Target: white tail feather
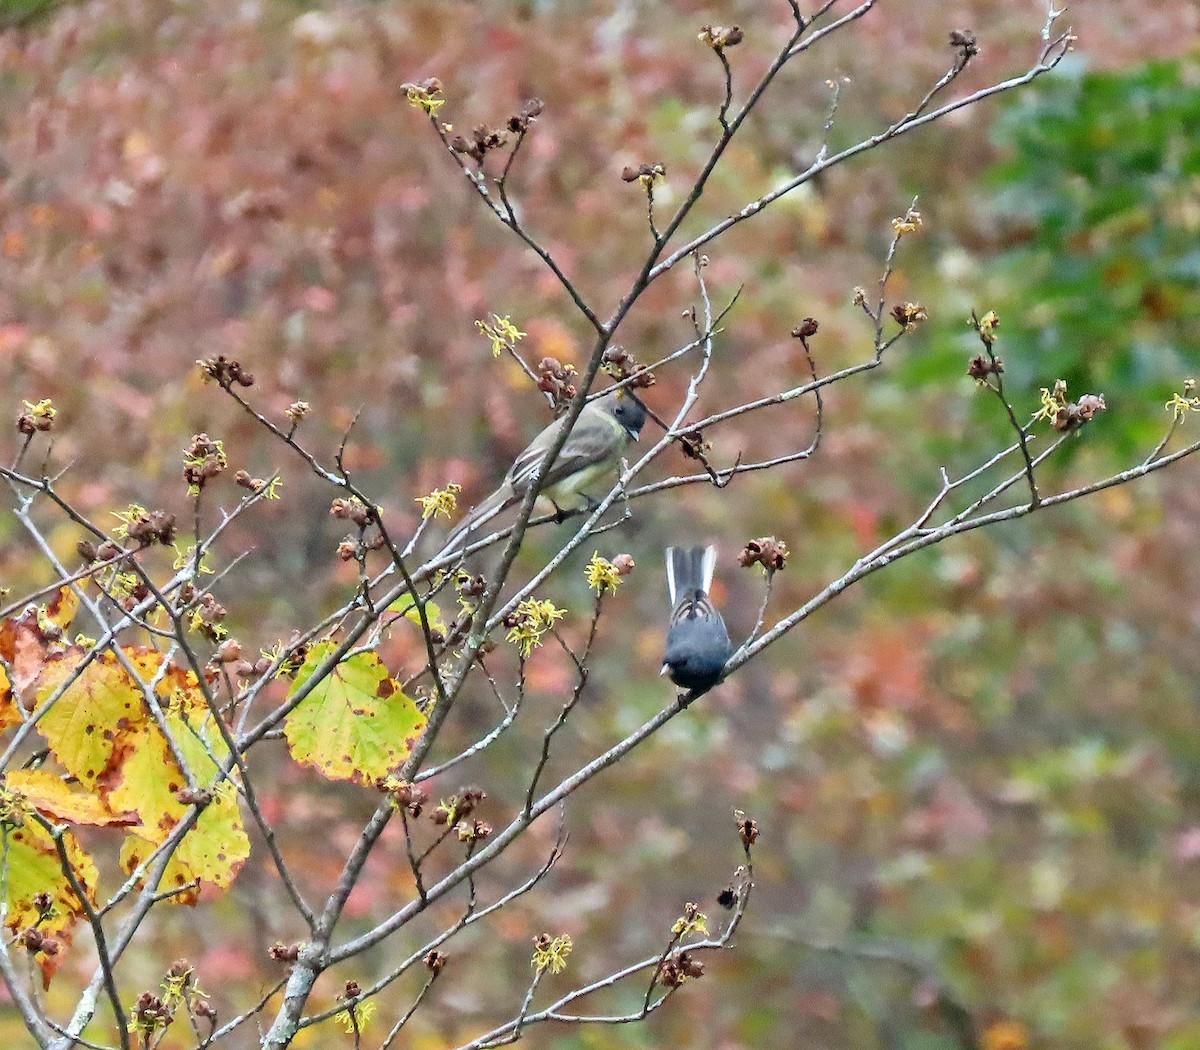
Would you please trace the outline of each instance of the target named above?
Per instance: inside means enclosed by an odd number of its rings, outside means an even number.
[[[710,545],[704,551],[702,559],[702,585],[703,589],[706,594],[710,591],[714,575],[716,558],[716,550],[715,546]]]

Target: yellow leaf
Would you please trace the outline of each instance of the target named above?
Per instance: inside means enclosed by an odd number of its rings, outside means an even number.
[[[111,765],[119,761],[125,738],[150,717],[141,683],[148,683],[159,677],[155,692],[164,705],[183,702],[204,707],[193,675],[171,663],[160,675],[163,655],[152,649],[128,646],[121,649],[142,682],[133,679],[111,651],[101,654],[84,668],[39,722],[39,729],[59,762],[86,787],[95,787]],[[48,663],[41,676],[35,702],[41,704],[64,681],[76,673],[82,654],[81,650],[73,648],[61,658]]]
[[[374,652],[359,652],[340,661],[284,720],[284,731],[293,759],[318,768],[326,777],[369,784],[397,769],[411,751],[427,719],[403,691]],[[334,648],[333,641],[313,646],[292,685],[291,693],[302,687]]]
[[[107,798],[110,806],[118,811],[134,811],[141,819],[141,834],[156,842],[162,841],[188,809],[175,795],[188,785],[158,724],[147,720],[125,735],[119,761],[106,778]],[[203,789],[212,779],[217,767],[206,750],[206,745],[222,761],[229,753],[215,728],[206,723],[207,710],[202,717],[194,708],[187,716],[173,710],[166,715],[167,727],[196,784]]]
[[[124,825],[137,824],[138,817],[130,813],[114,813],[100,795],[75,790],[49,769],[14,770],[6,775],[6,787],[18,792],[37,810],[56,822],[92,826]]]
[[[23,721],[21,710],[4,667],[0,664],[0,732]]]
[[[44,982],[48,983],[54,972],[63,962],[66,948],[71,942],[72,928],[78,919],[85,914],[83,905],[63,871],[52,837],[42,826],[29,818],[22,826],[9,831],[5,837],[7,868],[7,913],[5,925],[14,933],[36,924],[39,932],[58,941],[60,949],[55,953],[37,952],[36,960],[42,968]],[[98,875],[95,864],[68,830],[62,837],[68,860],[89,901],[94,903]],[[49,916],[41,920],[33,899],[40,893],[48,893],[53,904]]]
[[[70,625],[79,608],[80,602],[78,595],[70,586],[63,586],[46,606],[46,617],[65,631]]]
[[[117,749],[120,737],[146,718],[142,693],[111,653],[107,651],[87,665],[40,720],[39,729],[57,760],[86,787],[95,788]],[[78,657],[54,662],[47,667],[36,695],[36,704],[42,704],[60,684],[77,671]]]
[[[156,721],[145,721],[126,737],[120,760],[107,777],[109,806],[134,811],[141,819],[141,827],[129,836],[122,850],[121,863],[128,873],[169,835],[189,808],[176,795],[187,783]],[[229,886],[249,855],[250,844],[241,819],[235,788],[226,781],[214,791],[214,796],[181,841],[165,871],[159,889],[185,885],[197,879],[224,888]],[[166,724],[177,749],[201,789],[206,789],[229,753],[208,709],[194,692],[178,692],[166,714]],[[182,903],[194,903],[197,893],[193,889],[172,899]]]
[[[239,872],[250,852],[250,843],[243,826],[234,790],[219,791],[201,814],[193,828],[186,833],[167,865],[156,889],[161,890],[186,886],[190,887],[171,897],[172,902],[191,905],[198,899],[199,888],[190,885],[198,880],[226,889]],[[120,862],[124,871],[130,873],[157,848],[158,844],[136,833],[130,833],[122,847]]]

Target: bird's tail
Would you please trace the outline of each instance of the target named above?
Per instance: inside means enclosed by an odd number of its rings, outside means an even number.
[[[454,529],[435,558],[440,559],[467,545],[470,533],[511,505],[517,499],[511,485],[505,482],[493,493],[473,508],[466,518]]]
[[[707,594],[711,586],[715,566],[716,550],[715,546],[697,547],[687,548],[670,547],[666,549],[666,565],[668,589],[671,605],[675,606],[680,599],[692,595],[697,591]]]

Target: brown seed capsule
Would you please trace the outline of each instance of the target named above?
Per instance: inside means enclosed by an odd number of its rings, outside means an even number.
[[[436,977],[443,969],[447,961],[447,956],[443,953],[435,949],[428,952],[423,958],[423,963],[431,972]]]
[[[768,572],[781,571],[785,566],[790,553],[786,544],[772,535],[755,539],[748,542],[739,556],[739,564],[746,568],[759,563]]]
[[[973,31],[964,29],[951,30],[949,37],[950,46],[960,49],[960,58],[964,61],[978,54],[980,50],[976,35]]]
[[[757,821],[747,817],[739,811],[735,816],[737,822],[738,832],[744,846],[748,849],[756,840],[759,834],[759,827]]]
[[[97,555],[100,561],[109,561],[120,556],[124,552],[124,548],[117,545],[114,541],[106,540],[97,548]]]

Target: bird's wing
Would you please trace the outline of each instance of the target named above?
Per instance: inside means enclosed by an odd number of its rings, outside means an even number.
[[[580,416],[578,422],[543,481],[543,491],[582,469],[595,464],[610,457],[619,441],[620,424],[608,413],[589,405]],[[524,494],[561,428],[561,419],[543,430],[517,458],[510,469],[508,480],[516,494]]]

